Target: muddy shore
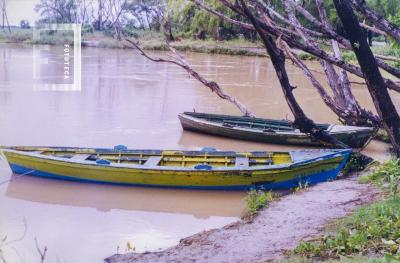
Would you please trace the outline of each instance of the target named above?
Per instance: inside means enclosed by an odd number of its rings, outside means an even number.
[[[333,220],[347,215],[356,208],[376,200],[379,195],[379,191],[371,185],[358,183],[355,175],[348,178],[320,184],[303,191],[285,196],[273,203],[267,208],[259,212],[258,216],[251,221],[239,221],[220,229],[216,229],[196,234],[181,240],[179,244],[164,251],[156,252],[116,254],[104,260],[106,262],[118,263],[135,262],[261,262],[281,259],[285,250],[294,249],[301,240],[314,237],[320,234],[327,223]]]

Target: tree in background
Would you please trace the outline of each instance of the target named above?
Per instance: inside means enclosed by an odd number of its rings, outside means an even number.
[[[10,25],[8,19],[7,11],[7,7],[6,0],[1,0],[1,8],[0,6],[1,10],[2,22],[2,28],[4,29],[6,25],[7,27],[9,32],[11,33],[11,30]]]
[[[78,2],[74,0],[67,0],[63,1],[55,0],[41,0],[40,3],[35,6],[35,11],[39,13],[41,17],[37,24],[50,23],[79,23],[78,14]]]
[[[160,11],[165,10],[164,5],[158,0],[67,0],[63,1],[57,0],[40,0],[40,3],[35,6],[35,11],[40,14],[40,19],[37,24],[60,23],[80,23],[84,28],[88,27],[94,30],[103,31],[120,39],[123,33],[130,34],[130,30],[134,29],[151,30],[160,30],[159,19]]]
[[[21,20],[20,23],[20,28],[25,29],[29,29],[30,27],[29,21],[27,20]]]
[[[213,15],[208,12],[198,8],[192,3],[185,0],[170,0],[168,3],[168,8],[173,15],[173,21],[175,30],[186,37],[191,37],[201,39],[208,37],[218,40],[232,39],[241,37],[252,40],[255,40],[256,34],[251,30],[244,29],[225,21],[222,19]],[[240,20],[242,18],[222,4],[217,0],[211,0],[207,2],[210,7],[234,19]]]

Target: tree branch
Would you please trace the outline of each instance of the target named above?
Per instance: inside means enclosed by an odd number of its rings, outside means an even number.
[[[35,236],[34,241],[35,239],[36,248],[39,254],[41,259],[40,262],[40,263],[44,263],[45,258],[47,250],[47,246],[45,246],[43,251],[41,250],[39,245],[38,242],[37,238]]]
[[[213,92],[214,92],[221,98],[230,102],[238,108],[244,116],[256,117],[253,113],[247,109],[247,107],[236,98],[225,93],[223,89],[219,85],[219,84],[213,81],[209,81],[202,76],[191,67],[186,61],[183,56],[176,51],[176,49],[171,46],[168,40],[166,40],[166,44],[169,49],[174,55],[173,57],[175,60],[166,59],[162,58],[154,58],[148,55],[144,50],[140,48],[138,44],[134,42],[127,38],[125,40],[128,42],[141,53],[141,55],[154,62],[158,62],[171,63],[179,66],[184,69],[193,77],[199,81],[205,86],[209,88]]]
[[[263,23],[257,18],[255,18],[260,25],[260,30],[264,33],[277,37],[281,37],[290,46],[304,51],[339,67],[357,76],[362,78],[364,77],[360,67],[351,64],[341,59],[332,56],[320,48],[316,48],[297,40],[291,35],[286,34],[275,27],[269,24]],[[235,12],[245,17],[244,11],[238,5],[234,5],[227,0],[218,0],[223,4]],[[390,89],[400,92],[400,85],[393,81],[389,79],[384,79],[386,86]],[[390,66],[385,63],[387,66],[383,65],[380,60],[377,60],[379,66],[385,66],[385,70],[390,70],[392,74],[396,74],[395,76],[400,77],[400,70]],[[339,40],[344,38],[339,36]]]
[[[293,93],[293,87],[290,83],[285,66],[285,56],[282,50],[279,49],[269,34],[266,34],[258,20],[256,19],[243,0],[238,0],[242,8],[244,14],[251,22],[261,38],[268,53],[277,75],[287,102],[295,118],[293,125],[299,128],[303,132],[308,134],[313,138],[328,146],[333,147],[347,148],[349,147],[339,141],[334,137],[330,135],[324,130],[318,128],[312,120],[308,118],[298,103]]]
[[[390,22],[385,18],[377,13],[367,6],[365,0],[350,0],[349,2],[352,6],[352,7],[356,9],[361,13],[368,19],[379,29],[385,32],[392,37],[399,43],[400,43],[400,28],[398,27],[394,24]]]

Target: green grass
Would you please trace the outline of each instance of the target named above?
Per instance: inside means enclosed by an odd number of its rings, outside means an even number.
[[[316,58],[314,55],[304,52],[300,52],[298,55],[299,59],[304,60],[317,60],[317,56]]]
[[[372,47],[372,51],[376,54],[387,56],[391,56],[398,57],[400,56],[400,49],[396,48],[395,48],[389,44],[382,46],[376,46]]]
[[[173,47],[180,51],[187,51],[201,53],[216,54],[231,55],[254,56],[260,56],[264,57],[267,56],[263,49],[255,49],[261,47],[257,45],[257,44],[243,40],[218,41],[212,40],[202,40],[184,39],[180,39],[176,41],[171,43]],[[146,39],[139,38],[142,47],[147,50],[154,50],[163,51],[167,50],[164,40],[162,38],[150,39],[144,38]]]
[[[5,29],[0,29],[0,42],[13,43],[26,43],[32,41],[33,33],[32,29],[17,29],[13,28],[10,34],[9,31]]]
[[[342,57],[344,61],[351,63],[358,63],[355,53],[351,51],[344,50],[342,53]]]
[[[387,261],[383,258],[376,258],[368,256],[360,256],[346,257],[342,256],[338,259],[329,259],[321,260],[323,259],[318,260],[312,259],[302,256],[292,256],[290,258],[278,261],[276,262],[283,263],[312,263],[316,262],[335,263],[387,263],[391,262],[394,263],[397,261]]]
[[[100,39],[98,46],[100,48],[124,48],[124,46],[123,42],[117,40],[112,38],[106,38],[101,40]]]
[[[378,255],[393,256],[396,260],[400,260],[400,252],[399,248],[400,242],[400,198],[391,198],[360,209],[352,215],[338,222],[336,226],[336,230],[327,234],[316,241],[311,242],[301,241],[294,251],[295,254],[310,258],[316,257],[324,259],[331,258],[338,258],[341,256],[349,256],[369,253]]]
[[[359,181],[363,183],[373,183],[379,186],[383,187],[383,189],[387,190],[393,198],[398,197],[400,178],[400,160],[395,158],[391,158],[391,159],[379,166],[371,173],[365,176],[359,177]]]
[[[250,215],[254,215],[261,209],[265,207],[271,202],[274,200],[274,196],[272,192],[266,192],[262,190],[252,190],[247,193],[246,199],[245,197],[246,205],[247,209]]]
[[[363,258],[372,255],[377,258],[361,262],[400,262],[400,198],[398,194],[398,186],[400,179],[400,161],[393,158],[385,163],[377,166],[373,172],[366,176],[362,177],[361,181],[380,185],[389,194],[382,200],[364,207],[358,210],[351,215],[336,222],[327,229],[325,235],[312,241],[301,241],[292,253],[288,260],[305,260],[300,262],[335,260],[330,262],[344,262],[345,257],[353,260],[356,256]]]
[[[376,54],[386,56],[395,57],[399,58],[400,56],[400,48],[396,46],[390,44],[386,44],[388,45],[376,47],[372,47],[372,50],[374,54]],[[385,61],[390,65],[396,67],[400,67],[400,62],[392,61]]]
[[[0,42],[7,43],[12,43],[35,44],[58,45],[69,44],[73,44],[73,37],[72,32],[64,31],[55,32],[47,31],[42,31],[40,34],[40,38],[36,40],[33,39],[33,29],[25,29],[13,28],[10,34],[8,30],[0,30]]]
[[[309,182],[307,181],[300,181],[298,184],[298,186],[294,188],[294,191],[297,192],[305,191],[309,189]]]

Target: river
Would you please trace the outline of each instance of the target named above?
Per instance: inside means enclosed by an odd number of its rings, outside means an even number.
[[[220,99],[176,66],[150,62],[132,50],[89,48],[82,48],[82,82],[80,91],[58,91],[37,89],[43,84],[60,77],[63,68],[57,64],[64,56],[62,47],[51,47],[34,59],[32,46],[9,44],[0,44],[0,145],[32,145],[112,147],[122,143],[130,148],[197,149],[207,146],[233,150],[282,150],[298,148],[294,146],[280,146],[234,140],[182,131],[176,115],[182,111],[191,111],[233,114],[240,114],[236,108]],[[180,239],[204,230],[220,227],[238,220],[245,209],[244,192],[196,191],[115,186],[58,181],[24,176],[12,175],[7,165],[1,161],[0,168],[0,238],[7,237],[2,249],[8,262],[38,262],[39,258],[34,239],[37,238],[40,247],[48,246],[47,262],[100,262],[107,256],[133,248],[138,252],[161,250],[178,243]],[[257,116],[283,119],[292,117],[286,104],[272,65],[266,58],[187,53],[187,60],[207,78],[218,81],[226,91],[235,96],[248,106]],[[335,116],[323,103],[318,94],[301,72],[292,65],[288,65],[288,73],[293,85],[298,86],[294,93],[307,114],[317,122],[337,122]],[[386,158],[387,145],[379,142],[372,142],[365,152],[378,159]],[[353,91],[363,106],[372,109],[372,104],[365,87],[356,84]],[[49,62],[40,70],[45,76],[35,77],[34,71],[39,59]],[[312,69],[321,71],[317,62],[309,62]],[[400,97],[395,95],[395,104],[400,107]],[[318,72],[317,77],[322,80],[323,75]]]

